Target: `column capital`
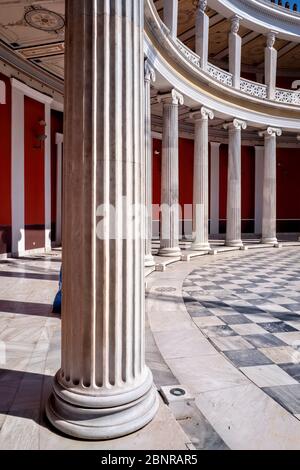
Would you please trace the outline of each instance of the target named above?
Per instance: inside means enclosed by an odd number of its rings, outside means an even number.
[[[210,141],[210,143],[211,147],[215,147],[216,148],[220,147],[221,143],[221,142]]]
[[[197,10],[203,12],[203,14],[206,10],[208,2],[207,0],[198,0],[198,1],[196,0],[196,6]]]
[[[240,24],[240,22],[242,19],[243,18],[237,15],[234,15],[231,19],[231,33],[236,34],[239,32]]]
[[[245,130],[247,127],[247,122],[242,120],[236,119],[235,117],[232,122],[226,123],[223,125],[224,129],[229,130]]]
[[[273,48],[276,40],[276,37],[278,33],[276,31],[270,30],[266,35],[266,47],[269,48]]]
[[[214,118],[214,114],[212,110],[208,108],[204,107],[202,107],[198,110],[195,110],[190,112],[189,115],[189,117],[195,121],[212,119]]]
[[[150,63],[148,59],[146,59],[144,63],[144,80],[147,82],[155,82],[156,80],[156,74],[154,69]]]
[[[267,129],[263,131],[259,131],[259,136],[262,137],[274,137],[278,136],[278,137],[282,135],[282,130],[279,128],[271,127],[267,127]]]
[[[160,94],[157,96],[158,100],[158,102],[162,102],[164,104],[183,105],[184,104],[184,100],[183,95],[176,90],[174,89],[173,88],[170,92],[162,94]]]

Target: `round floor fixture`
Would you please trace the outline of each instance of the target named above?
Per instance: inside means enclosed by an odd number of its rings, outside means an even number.
[[[56,32],[64,28],[65,24],[64,18],[59,14],[53,11],[52,11],[39,7],[30,6],[25,12],[24,17],[25,22],[30,26],[36,29],[49,32]]]
[[[184,396],[186,393],[184,389],[177,387],[175,387],[170,390],[170,392],[171,394],[178,397],[180,396]]]

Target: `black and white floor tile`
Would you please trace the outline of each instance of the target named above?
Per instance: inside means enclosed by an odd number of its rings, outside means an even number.
[[[187,310],[200,330],[220,352],[255,384],[300,420],[300,248],[286,250],[273,250],[252,252],[242,257],[222,258],[218,257],[215,261],[193,271],[185,280],[183,286],[183,296]]]

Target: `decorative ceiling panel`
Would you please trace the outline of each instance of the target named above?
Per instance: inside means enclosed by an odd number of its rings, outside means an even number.
[[[17,54],[28,60],[37,59],[33,62],[42,68],[45,62],[42,58],[46,57],[53,56],[53,60],[63,64],[64,44],[65,8],[65,0],[41,0],[37,1],[21,0],[0,0],[0,40]],[[63,79],[63,72],[60,67],[51,67],[51,71],[47,64],[46,70]]]

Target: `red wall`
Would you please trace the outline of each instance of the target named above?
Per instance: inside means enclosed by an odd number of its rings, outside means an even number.
[[[300,219],[300,186],[299,182],[300,170],[300,149],[291,149],[277,148],[277,228],[279,232],[292,231],[300,231],[300,222],[292,219]]]
[[[24,101],[24,167],[25,189],[25,250],[45,247],[45,209],[44,186],[44,143],[39,143],[36,136],[45,132],[45,129],[37,123],[45,118],[44,104],[25,96]]]
[[[182,210],[182,214],[183,219],[192,219],[193,186],[193,175],[194,153],[194,141],[187,139],[183,139],[179,138],[179,176],[180,174],[179,183],[179,202],[181,206]],[[191,207],[184,207],[188,205]]]
[[[56,184],[57,162],[57,154],[56,137],[56,133],[63,133],[63,113],[56,111],[52,110],[51,113],[51,240],[53,241],[55,240],[56,220],[56,197],[57,191]]]
[[[11,252],[11,88],[10,79],[0,73],[0,80],[4,81],[6,85],[6,104],[0,104],[0,254]]]

